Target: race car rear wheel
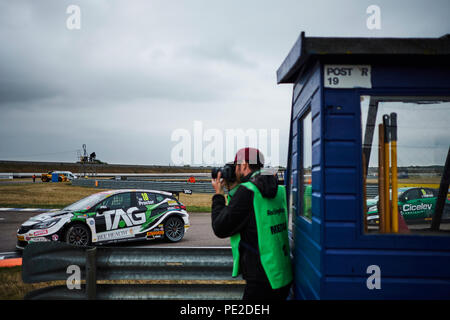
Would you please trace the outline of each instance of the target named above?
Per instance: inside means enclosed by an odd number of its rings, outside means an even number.
[[[166,239],[171,242],[177,242],[181,240],[184,236],[184,222],[181,218],[175,216],[171,217],[170,217],[165,221],[164,226],[164,231],[165,239]]]
[[[82,224],[77,223],[69,227],[65,235],[65,239],[66,243],[79,246],[88,246],[90,243],[90,233],[88,227]]]

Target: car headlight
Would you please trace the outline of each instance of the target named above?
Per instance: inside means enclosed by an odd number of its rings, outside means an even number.
[[[47,229],[53,226],[58,222],[60,221],[60,218],[55,218],[57,219],[53,219],[39,223],[33,226],[33,229]]]

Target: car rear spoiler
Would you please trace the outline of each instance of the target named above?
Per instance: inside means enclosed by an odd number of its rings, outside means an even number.
[[[169,192],[178,199],[179,199],[179,195],[181,191],[168,191]],[[190,189],[183,189],[182,193],[187,194],[191,195],[192,194],[192,190]]]

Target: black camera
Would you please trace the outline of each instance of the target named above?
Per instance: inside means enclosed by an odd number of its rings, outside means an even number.
[[[211,175],[213,179],[217,178],[219,172],[221,172],[221,177],[226,181],[229,183],[235,182],[236,181],[236,177],[235,170],[236,167],[234,163],[229,163],[222,167],[213,168],[211,172]]]

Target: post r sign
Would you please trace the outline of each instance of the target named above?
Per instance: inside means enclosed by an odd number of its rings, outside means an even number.
[[[329,88],[372,88],[371,77],[371,65],[324,65],[324,87]]]

